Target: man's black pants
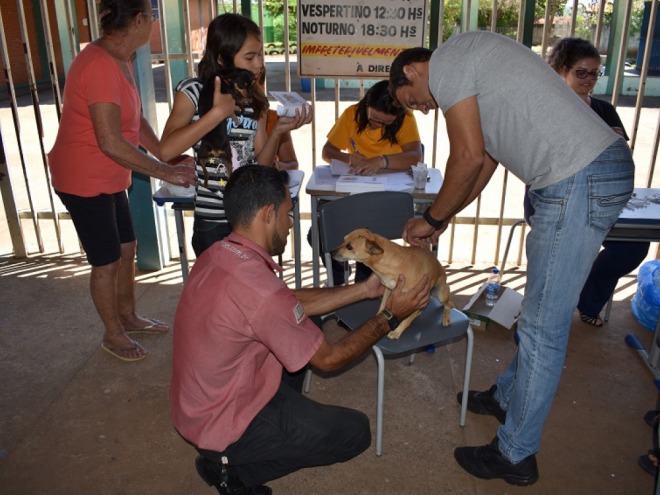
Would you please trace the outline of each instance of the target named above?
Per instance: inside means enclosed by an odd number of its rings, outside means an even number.
[[[276,394],[254,419],[240,439],[221,453],[199,449],[200,453],[214,462],[219,464],[223,455],[227,456],[231,475],[236,477],[247,487],[264,484],[271,480],[279,478],[302,468],[325,465],[346,461],[360,454],[370,446],[371,438],[369,419],[362,412],[338,406],[320,404],[305,397],[301,392],[304,370],[294,375],[283,374],[283,380]]]

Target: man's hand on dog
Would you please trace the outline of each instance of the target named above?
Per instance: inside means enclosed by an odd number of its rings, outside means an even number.
[[[427,274],[414,286],[407,291],[403,290],[405,282],[405,276],[399,275],[396,286],[387,300],[386,309],[390,310],[397,318],[402,319],[406,317],[415,311],[423,309],[428,303],[430,298],[431,282]]]
[[[382,284],[378,276],[374,273],[372,273],[367,280],[362,283],[364,287],[366,292],[364,298],[369,299],[374,299],[382,296],[385,288]]]
[[[408,244],[424,248],[428,248],[432,246],[437,245],[439,236],[447,229],[448,225],[446,223],[441,229],[436,230],[422,218],[414,218],[407,221],[402,234],[402,237]]]

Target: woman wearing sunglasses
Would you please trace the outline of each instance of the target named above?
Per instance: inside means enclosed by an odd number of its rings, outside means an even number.
[[[349,165],[357,175],[372,175],[385,170],[406,170],[423,159],[421,142],[415,119],[411,111],[401,108],[393,99],[388,91],[388,81],[384,80],[373,85],[359,102],[347,108],[337,121],[327,136],[327,141],[322,150],[322,158],[329,163],[333,158]]]
[[[635,269],[646,257],[649,247],[649,242],[625,242],[607,241],[603,243],[603,248],[594,262],[589,276],[583,288],[577,307],[582,321],[597,328],[604,323],[599,314],[613,293],[620,278]],[[550,65],[567,83],[584,102],[588,105],[616,132],[628,140],[623,124],[614,107],[608,102],[594,98],[590,95],[600,75],[600,53],[589,41],[577,38],[564,38],[556,43],[549,58]]]

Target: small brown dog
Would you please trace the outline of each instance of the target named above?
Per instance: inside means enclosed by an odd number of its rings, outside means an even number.
[[[450,323],[450,309],[455,306],[450,300],[450,290],[446,280],[446,274],[442,266],[431,251],[415,246],[402,246],[366,229],[357,229],[346,235],[343,244],[331,252],[332,256],[339,261],[346,261],[353,260],[361,262],[373,270],[380,279],[385,291],[378,312],[382,311],[391,292],[396,286],[399,273],[405,276],[405,289],[410,288],[419,282],[426,273],[430,277],[433,295],[443,303],[444,309],[442,324],[447,327]],[[388,334],[389,338],[397,340],[421,311],[416,311],[403,320],[397,328]]]

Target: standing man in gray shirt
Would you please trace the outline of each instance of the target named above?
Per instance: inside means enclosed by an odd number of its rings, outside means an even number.
[[[454,36],[434,51],[418,47],[401,52],[390,66],[390,90],[403,106],[426,113],[440,107],[445,117],[450,146],[443,186],[423,217],[409,221],[402,236],[410,243],[420,245],[435,243],[451,218],[477,198],[500,163],[530,187],[530,198],[536,210],[530,220],[531,230],[527,238],[528,269],[525,296],[518,324],[519,345],[510,365],[487,392],[469,391],[468,409],[474,413],[493,415],[502,423],[492,443],[478,447],[459,447],[453,452],[457,461],[469,474],[486,479],[500,478],[515,485],[530,485],[539,480],[535,454],[539,449],[542,430],[556,392],[563,366],[572,316],[579,294],[602,242],[633,192],[634,166],[627,143],[586,106],[545,61],[528,48],[501,35],[485,32],[469,32]]]

